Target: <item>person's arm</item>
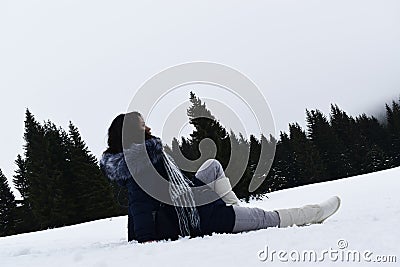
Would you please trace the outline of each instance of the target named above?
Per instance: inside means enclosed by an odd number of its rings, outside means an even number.
[[[125,162],[123,155],[119,153],[117,154],[111,154],[105,153],[100,160],[100,169],[103,174],[111,181],[117,181],[118,185],[123,186],[125,186],[127,180],[131,178],[131,174]]]

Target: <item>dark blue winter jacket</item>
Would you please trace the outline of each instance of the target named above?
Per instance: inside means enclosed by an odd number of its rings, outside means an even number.
[[[127,167],[123,153],[112,154],[108,153],[104,153],[100,161],[100,166],[104,174],[111,180],[116,180],[120,186],[127,186],[128,192],[129,205],[128,214],[128,241],[135,240],[142,242],[156,240],[169,239],[174,240],[178,238],[179,233],[179,224],[176,211],[174,206],[163,203],[155,199],[148,194],[138,185]],[[213,233],[232,233],[234,225],[235,217],[233,207],[226,205],[222,199],[215,197],[216,200],[208,204],[197,207],[200,217],[200,221],[201,233],[192,234],[198,236],[209,235]],[[135,170],[131,170],[134,176],[150,181],[154,175],[154,169],[165,179],[169,179],[162,161],[162,144],[159,138],[152,138],[145,141],[147,153],[154,168],[141,163]],[[191,178],[194,184],[193,191],[196,187],[206,185],[194,176]],[[201,192],[204,196],[213,197],[216,193],[210,188]]]

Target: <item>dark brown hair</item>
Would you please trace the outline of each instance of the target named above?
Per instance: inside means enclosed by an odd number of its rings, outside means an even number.
[[[139,143],[144,140],[144,132],[140,130],[139,123],[139,117],[143,116],[138,112],[131,112],[124,114],[119,114],[112,122],[108,130],[108,142],[107,140],[108,148],[103,153],[110,153],[114,154],[118,153],[123,152],[123,147],[126,147],[133,143]],[[125,128],[123,126],[125,122]],[[124,134],[124,140],[122,139]]]

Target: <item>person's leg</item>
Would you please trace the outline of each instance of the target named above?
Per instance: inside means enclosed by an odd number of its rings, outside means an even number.
[[[235,214],[235,222],[233,230],[233,233],[237,233],[239,232],[255,230],[264,229],[270,227],[275,227],[279,226],[280,222],[279,214],[275,211],[266,211],[262,209],[254,207],[245,207],[233,206]]]
[[[219,178],[226,175],[225,174],[223,168],[219,161],[214,159],[208,159],[203,163],[195,174],[196,178],[207,184],[210,184]]]
[[[128,242],[135,240],[136,240],[136,238],[134,230],[134,224],[132,212],[132,207],[129,207],[128,210]]]
[[[270,227],[275,227],[277,226],[281,228],[295,225],[299,226],[316,223],[321,223],[334,214],[339,208],[341,202],[339,197],[335,196],[319,204],[308,205],[298,208],[281,209],[273,211],[266,211],[260,208],[244,207],[233,207],[235,214],[235,222],[233,230],[233,233],[263,229]]]
[[[302,207],[298,208],[281,209],[277,211],[281,220],[280,227],[286,227],[294,225],[300,226],[308,224],[321,223],[331,216],[339,209],[341,202],[340,197],[334,196],[319,204],[306,205]]]
[[[202,164],[199,169],[195,174],[196,178],[200,180],[211,187],[222,199],[226,204],[231,205],[239,205],[239,200],[233,191],[229,179],[225,175],[223,168],[219,161],[214,159],[209,159]]]

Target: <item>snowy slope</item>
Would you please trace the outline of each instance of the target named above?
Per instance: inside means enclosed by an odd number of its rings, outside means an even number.
[[[107,219],[61,228],[0,238],[0,266],[44,266],[97,266],[101,267],[110,266],[229,266],[277,266],[285,264],[275,255],[272,260],[270,256],[264,261],[260,260],[268,254],[259,252],[267,247],[269,252],[283,250],[287,252],[286,257],[283,253],[281,258],[296,266],[310,266],[309,261],[293,262],[294,258],[307,250],[312,250],[321,258],[325,250],[340,251],[331,258],[325,253],[325,260],[319,263],[324,266],[334,266],[365,265],[362,258],[360,263],[354,263],[352,256],[350,262],[334,262],[335,257],[340,257],[340,253],[353,250],[363,253],[370,250],[369,258],[373,260],[376,255],[396,256],[397,263],[377,263],[369,262],[367,266],[396,266],[400,261],[400,233],[398,226],[400,215],[400,167],[375,173],[284,190],[269,194],[270,198],[259,201],[254,201],[244,206],[255,206],[268,209],[292,207],[312,203],[317,203],[333,195],[339,195],[343,201],[339,212],[322,224],[303,227],[273,228],[239,234],[217,234],[203,238],[183,239],[172,242],[162,242],[142,244],[126,242],[126,231],[127,217],[120,217]],[[348,244],[347,248],[339,249],[337,242],[343,239],[339,245]]]

